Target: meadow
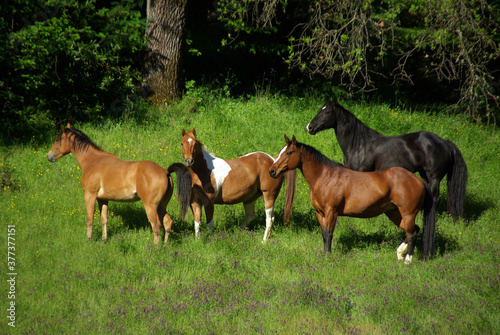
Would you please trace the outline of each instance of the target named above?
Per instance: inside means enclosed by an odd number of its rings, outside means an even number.
[[[265,222],[262,198],[256,204],[256,219],[243,231],[237,227],[244,217],[243,205],[216,206],[213,235],[209,234],[203,217],[201,240],[195,241],[192,213],[180,220],[177,198],[173,197],[166,210],[175,220],[168,244],[154,245],[152,231],[141,203],[110,203],[107,242],[102,242],[99,215],[96,211],[92,241],[87,241],[83,195],[80,183],[81,171],[71,153],[52,164],[45,157],[53,143],[34,138],[30,144],[1,148],[0,239],[2,262],[0,293],[0,333],[39,334],[99,334],[106,332],[129,334],[177,333],[182,334],[343,334],[347,333],[366,334],[489,334],[500,333],[500,137],[493,127],[473,123],[461,116],[439,115],[395,108],[382,104],[341,101],[343,105],[369,126],[387,135],[393,135],[426,129],[454,142],[460,149],[468,165],[469,177],[466,202],[466,219],[454,222],[445,211],[446,179],[442,183],[436,237],[436,254],[427,262],[422,261],[419,238],[412,265],[406,265],[396,260],[396,248],[404,238],[404,232],[382,216],[371,219],[340,218],[335,231],[331,254],[324,253],[320,229],[310,202],[307,185],[299,172],[296,196],[290,226],[282,223],[284,187],[276,204],[276,220],[268,243],[262,244]],[[166,167],[175,162],[182,162],[180,130],[196,128],[199,140],[219,157],[229,159],[257,150],[274,155],[284,146],[284,133],[315,147],[334,160],[342,162],[342,154],[332,129],[312,136],[303,130],[322,105],[323,99],[318,97],[294,98],[264,95],[238,99],[192,90],[183,100],[169,106],[151,107],[144,116],[96,124],[74,124],[103,149],[125,160],[152,160]],[[420,213],[416,223],[422,227],[422,217]]]

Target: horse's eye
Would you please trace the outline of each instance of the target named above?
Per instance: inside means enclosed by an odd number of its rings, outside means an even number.
[[[285,154],[288,156],[289,156],[294,152],[290,151]]]

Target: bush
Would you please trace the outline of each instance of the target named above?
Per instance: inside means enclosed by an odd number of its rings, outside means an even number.
[[[145,22],[132,0],[117,2],[104,1],[97,4],[96,0],[81,2],[74,0],[48,0],[26,5],[24,0],[15,0],[2,8],[0,57],[3,63],[9,64],[3,80],[0,84],[2,88],[0,95],[3,101],[2,119],[6,120],[4,124],[3,140],[21,140],[46,133],[47,128],[53,126],[54,120],[59,121],[74,120],[97,122],[108,116],[116,116],[126,109],[120,107],[134,91],[140,78],[140,71],[135,65],[145,47],[144,42]],[[12,21],[3,18],[13,16]]]

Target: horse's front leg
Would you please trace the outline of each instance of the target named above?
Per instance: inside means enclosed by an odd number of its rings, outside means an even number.
[[[107,232],[108,212],[108,202],[109,201],[97,199],[99,207],[99,208],[101,215],[102,235],[102,240],[107,241],[108,235],[107,237]]]
[[[93,193],[86,191],[84,195],[87,213],[86,219],[87,225],[87,236],[89,240],[91,240],[92,234],[92,228],[95,209],[95,204],[97,195]]]
[[[321,214],[320,212],[316,211],[316,215],[321,227],[324,244],[324,252],[331,252],[333,234],[335,227],[337,219],[337,214],[332,210],[330,209],[325,212],[325,214]]]
[[[195,201],[193,201],[190,205],[194,218],[195,238],[199,239],[200,230],[201,218],[202,210],[202,206],[199,202]]]

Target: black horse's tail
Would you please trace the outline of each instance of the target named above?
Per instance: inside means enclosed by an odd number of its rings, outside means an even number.
[[[191,174],[185,165],[180,163],[174,163],[169,166],[166,173],[170,176],[171,173],[175,172],[177,176],[177,193],[180,204],[181,217],[183,220],[187,212],[189,206],[192,193],[192,179]]]
[[[447,174],[448,193],[447,198],[447,210],[456,221],[460,217],[464,217],[464,209],[466,193],[466,186],[468,177],[467,166],[458,147],[453,143],[448,141],[448,144],[453,153],[453,162]]]
[[[285,172],[286,182],[286,186],[285,207],[283,221],[288,225],[290,220],[293,203],[295,196],[296,184],[297,174],[296,169],[292,169],[294,170],[289,170]]]
[[[424,180],[425,188],[425,196],[423,208],[424,209],[423,214],[424,224],[423,235],[422,252],[424,260],[427,260],[431,255],[433,251],[435,235],[436,215],[437,217],[436,205],[429,186]]]

